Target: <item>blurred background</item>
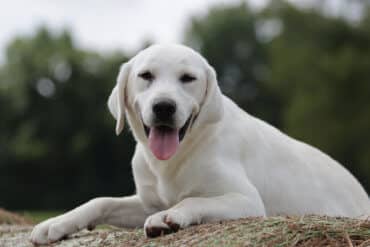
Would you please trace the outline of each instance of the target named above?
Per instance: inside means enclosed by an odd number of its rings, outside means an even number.
[[[2,4],[0,17],[0,206],[12,210],[67,210],[97,196],[122,196],[132,194],[135,190],[131,173],[130,161],[134,148],[134,141],[128,130],[118,137],[114,134],[115,122],[107,110],[106,101],[114,85],[119,66],[141,49],[155,42],[179,42],[191,46],[205,56],[216,69],[222,90],[248,112],[268,122],[294,137],[322,149],[349,169],[370,193],[370,1],[358,0],[237,1],[207,0],[202,1],[138,0],[77,1],[13,0]]]

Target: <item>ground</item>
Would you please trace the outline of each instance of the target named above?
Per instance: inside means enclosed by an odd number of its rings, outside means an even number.
[[[220,222],[211,224],[204,224],[187,228],[176,233],[153,239],[146,239],[141,229],[121,229],[108,227],[104,227],[90,232],[86,230],[71,236],[67,239],[50,246],[118,246],[126,247],[133,246],[146,246],[150,247],[161,246],[254,246],[301,246],[362,246],[360,247],[370,246],[370,220],[357,220],[345,218],[338,218],[311,216],[304,217],[271,217],[266,219],[258,218],[252,218]],[[28,237],[32,227],[29,220],[24,219],[17,215],[0,210],[0,247],[7,247],[15,246],[24,247],[30,247],[33,245],[28,242]]]

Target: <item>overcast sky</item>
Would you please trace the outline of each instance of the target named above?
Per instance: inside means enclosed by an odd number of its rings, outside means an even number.
[[[53,30],[60,30],[66,27],[72,31],[75,40],[80,47],[102,51],[118,49],[125,51],[132,51],[140,47],[143,40],[152,40],[158,42],[178,42],[182,40],[181,35],[190,17],[196,15],[204,15],[211,6],[218,4],[235,4],[241,0],[31,0],[9,0],[1,2],[0,13],[0,63],[3,59],[5,46],[16,36],[32,34],[37,27],[45,25]],[[268,0],[245,0],[254,8],[259,8],[265,5]],[[343,0],[324,0],[335,4],[331,8]],[[294,2],[310,2],[310,0],[290,0]]]
[[[155,0],[52,0],[10,0],[2,2],[0,10],[0,54],[3,53],[5,47],[16,35],[31,34],[39,25],[45,25],[55,30],[59,30],[66,27],[73,32],[73,36],[78,44],[83,47],[102,51],[115,49],[132,50],[138,48],[143,40],[148,39],[160,42],[172,42],[181,40],[181,34],[190,16],[205,14],[210,6],[217,4],[235,3],[240,1],[234,0]],[[252,4],[257,7],[263,5],[267,0],[252,0]]]

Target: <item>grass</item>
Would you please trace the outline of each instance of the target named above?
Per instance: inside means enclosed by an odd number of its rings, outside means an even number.
[[[59,215],[63,213],[62,211],[19,211],[17,213],[28,219],[29,219],[35,224],[36,224],[52,217]]]
[[[98,242],[105,246],[145,246],[149,247],[170,246],[174,247],[181,246],[226,246],[235,247],[240,246],[263,247],[281,247],[296,246],[300,247],[311,246],[350,246],[370,247],[370,220],[359,220],[347,218],[324,217],[320,216],[290,217],[280,217],[258,218],[251,218],[198,225],[189,227],[173,234],[166,235],[153,239],[148,239],[145,237],[142,229],[131,229],[101,228],[88,234]],[[12,214],[0,209],[0,222],[7,223],[22,224],[23,218],[18,215]],[[35,223],[58,214],[61,212],[30,212],[23,214],[28,218],[32,219]],[[87,236],[87,232],[71,237],[71,241]]]
[[[29,219],[18,214],[12,213],[1,208],[0,209],[0,224],[10,224],[25,225],[29,225],[33,223],[33,221]]]
[[[25,223],[30,224],[36,224],[45,220],[52,217],[59,215],[64,212],[58,211],[18,211],[14,213],[5,210],[0,208],[0,224],[21,224]]]

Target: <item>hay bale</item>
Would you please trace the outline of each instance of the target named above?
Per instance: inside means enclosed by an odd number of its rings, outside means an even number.
[[[14,213],[12,213],[4,209],[0,208],[0,224],[17,225],[30,225],[33,223],[28,219],[26,219],[26,218]]]
[[[245,247],[249,246],[258,247],[305,247],[312,246],[319,247],[328,246],[349,247],[353,246],[370,247],[370,221],[345,218],[315,216],[295,217],[280,217],[256,218],[250,218],[197,225],[181,230],[176,233],[162,236],[154,239],[149,239],[144,236],[142,229],[126,229],[107,227],[99,228],[91,232],[84,230],[70,236],[64,240],[53,244],[54,247],[80,246],[133,247],[140,246],[155,247],[210,246]],[[28,240],[32,227],[28,226],[6,225],[0,225],[0,247],[11,247],[16,246],[29,247],[33,247]]]

